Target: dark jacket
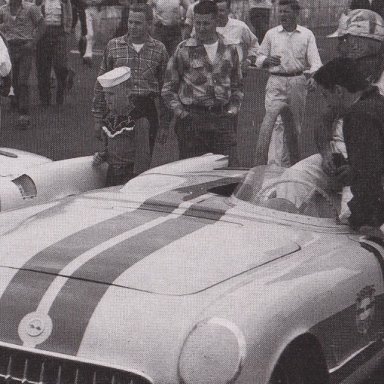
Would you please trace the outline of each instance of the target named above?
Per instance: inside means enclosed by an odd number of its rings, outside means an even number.
[[[362,96],[344,115],[343,133],[347,149],[349,162],[352,170],[352,178],[351,189],[353,197],[349,204],[351,212],[350,223],[353,228],[358,228],[364,225],[368,225],[378,227],[384,223],[384,191],[382,183],[382,178],[384,174],[384,96],[381,96],[376,87],[370,87]]]
[[[384,17],[384,0],[373,0],[372,2],[372,6],[369,1],[370,0],[352,0],[350,7],[350,9],[368,9],[373,11],[379,14],[383,17]]]

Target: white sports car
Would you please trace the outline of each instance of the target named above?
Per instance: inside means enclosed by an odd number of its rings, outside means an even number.
[[[300,179],[288,180],[283,177],[283,170],[276,167],[260,167],[248,170],[226,168],[226,159],[219,155],[209,155],[152,169],[130,181],[122,188],[113,187],[2,213],[0,219],[0,383],[25,384],[178,384],[302,384],[357,383],[382,356],[384,325],[384,246],[377,240],[360,237],[336,220],[337,197],[307,183],[308,194],[299,207],[281,195],[288,183],[300,183]]]
[[[92,156],[80,157],[66,160],[54,161],[39,155],[15,149],[5,148],[0,148],[0,211],[4,211],[9,209],[22,207],[57,199],[105,186],[106,167],[92,167]]]

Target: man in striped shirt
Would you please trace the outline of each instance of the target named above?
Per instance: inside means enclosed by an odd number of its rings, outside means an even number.
[[[123,36],[115,38],[109,41],[104,53],[99,72],[99,76],[117,67],[126,66],[131,69],[132,82],[133,88],[131,97],[137,109],[141,111],[142,116],[148,119],[150,126],[150,148],[152,153],[159,124],[159,120],[158,111],[156,107],[155,99],[159,97],[168,60],[168,54],[164,44],[159,41],[152,38],[149,34],[150,27],[153,19],[153,15],[151,7],[146,4],[138,4],[131,7],[128,19],[128,33]],[[95,122],[95,134],[97,138],[101,139],[101,129],[103,116],[107,113],[107,109],[102,87],[96,80],[92,109]]]

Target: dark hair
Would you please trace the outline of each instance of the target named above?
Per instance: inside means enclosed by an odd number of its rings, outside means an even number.
[[[353,59],[347,58],[335,58],[324,65],[314,74],[314,78],[317,83],[326,89],[333,90],[337,84],[345,88],[350,92],[353,93],[363,90],[369,86],[369,82],[365,78],[361,71],[359,71],[357,64]]]
[[[208,14],[212,14],[216,16],[218,15],[218,8],[215,2],[213,1],[199,1],[194,8],[194,13],[197,14],[204,15]]]
[[[227,9],[230,9],[231,7],[231,0],[215,0],[213,1],[217,4],[218,3],[226,2]]]
[[[290,6],[292,10],[297,12],[300,11],[301,8],[297,0],[279,0],[279,6],[288,5]]]
[[[129,13],[134,12],[140,12],[145,14],[145,18],[147,22],[151,23],[153,20],[153,11],[150,5],[143,3],[139,3],[131,6],[129,10]]]

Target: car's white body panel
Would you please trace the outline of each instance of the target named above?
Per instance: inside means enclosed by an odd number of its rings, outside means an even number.
[[[179,359],[186,340],[195,327],[208,319],[215,319],[234,328],[245,346],[235,383],[267,384],[280,356],[290,343],[303,335],[309,335],[319,343],[329,371],[338,383],[352,381],[352,372],[344,370],[360,353],[380,344],[384,328],[383,247],[360,238],[351,232],[347,226],[336,225],[331,219],[318,219],[279,212],[269,216],[267,211],[219,195],[213,191],[217,186],[235,183],[245,171],[218,170],[199,173],[178,173],[173,168],[167,176],[164,168],[142,175],[128,183],[120,192],[118,188],[89,192],[80,196],[4,213],[0,217],[0,248],[0,342],[41,353],[53,353],[143,373],[159,384],[179,383]],[[53,324],[36,337],[28,329],[32,318]],[[212,384],[221,373],[218,368],[206,382]],[[204,372],[203,359],[197,359],[196,370]],[[366,297],[370,301],[366,307],[359,300]],[[232,350],[222,349],[223,359]],[[201,356],[206,350],[202,339]]]
[[[5,148],[0,148],[0,210],[3,211],[15,208],[19,208],[34,204],[42,203],[91,190],[103,187],[105,185],[106,165],[99,167],[92,167],[92,156],[82,157],[57,161],[53,161],[44,157],[23,151]]]

